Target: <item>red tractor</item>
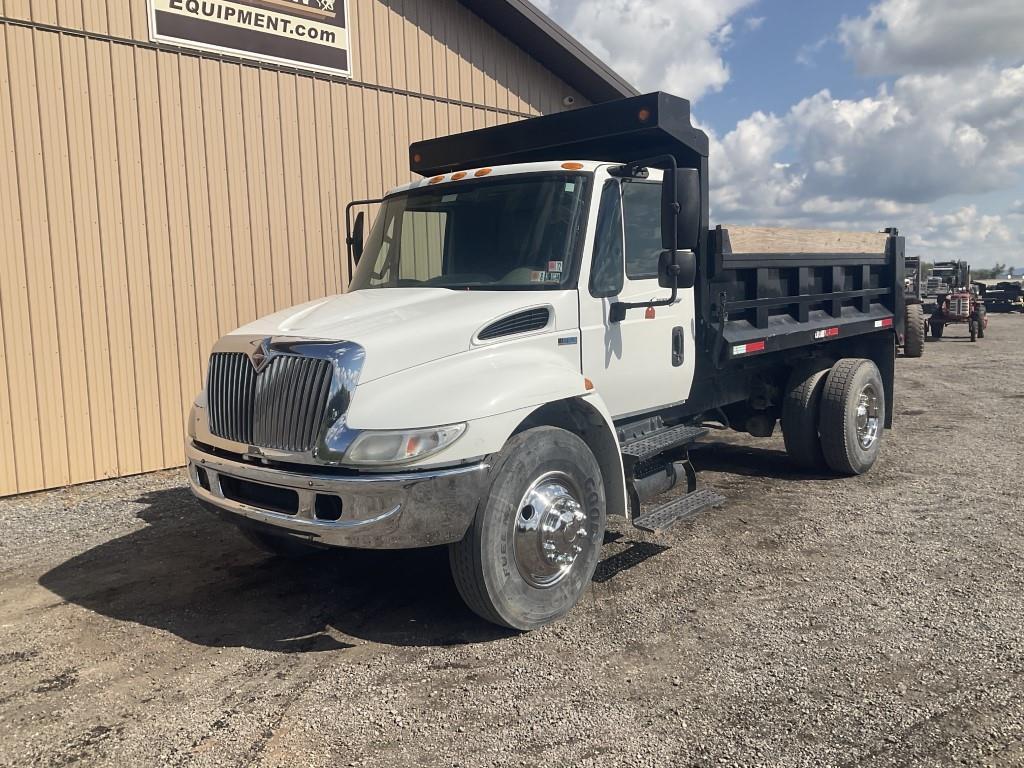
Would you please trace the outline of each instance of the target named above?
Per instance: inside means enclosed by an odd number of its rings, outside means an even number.
[[[935,263],[929,284],[938,277],[939,284],[935,299],[935,307],[928,321],[932,338],[938,339],[943,336],[944,326],[952,324],[968,324],[971,342],[984,337],[988,322],[984,303],[979,294],[976,285],[971,283],[969,266],[965,261]]]

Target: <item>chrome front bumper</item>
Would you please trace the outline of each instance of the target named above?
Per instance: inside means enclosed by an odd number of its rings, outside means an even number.
[[[186,446],[190,484],[193,494],[207,505],[255,523],[278,529],[281,533],[329,546],[377,549],[401,549],[440,545],[462,540],[472,521],[478,505],[486,492],[489,466],[486,462],[448,469],[350,476],[276,469],[225,458],[205,452],[190,442]]]

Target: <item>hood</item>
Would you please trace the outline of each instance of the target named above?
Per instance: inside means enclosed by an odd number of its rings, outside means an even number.
[[[278,336],[337,341],[352,341],[364,347],[366,356],[361,378],[362,383],[469,350],[476,333],[491,322],[516,310],[548,305],[553,308],[554,328],[560,331],[578,328],[578,309],[574,291],[463,291],[438,288],[382,288],[362,290],[314,301],[264,317],[234,331],[232,335]]]

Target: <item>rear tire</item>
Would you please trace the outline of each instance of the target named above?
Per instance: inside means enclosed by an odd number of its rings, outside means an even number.
[[[600,467],[588,446],[577,435],[551,426],[532,428],[511,438],[493,463],[491,487],[464,539],[449,546],[451,570],[460,595],[472,611],[490,622],[518,630],[533,630],[563,618],[577,603],[592,578],[600,553],[606,522],[606,503]]]
[[[912,304],[905,307],[905,332],[904,353],[907,358],[918,358],[923,355],[925,342],[925,325],[923,309],[920,304]]]
[[[871,360],[848,358],[839,361],[832,369],[827,377],[821,399],[819,429],[823,454],[829,467],[837,473],[848,475],[859,475],[868,471],[877,459],[880,449],[885,419],[885,394],[881,374]]]
[[[976,342],[978,337],[978,322],[972,318],[969,322],[969,326],[970,342]]]
[[[827,467],[819,439],[819,407],[826,378],[833,364],[831,360],[820,359],[808,362],[794,369],[789,378],[782,410],[781,422],[786,450],[792,461],[801,468],[820,471]]]

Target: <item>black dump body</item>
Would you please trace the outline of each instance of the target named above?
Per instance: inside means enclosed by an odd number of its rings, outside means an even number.
[[[708,251],[701,263],[702,278],[697,283],[699,357],[691,396],[684,409],[689,414],[701,413],[746,400],[752,391],[767,382],[779,387],[786,382],[777,378],[780,367],[785,370],[808,356],[869,358],[879,367],[886,387],[887,425],[891,424],[894,380],[895,338],[904,333],[904,238],[890,229],[877,250],[862,252],[753,252],[733,253],[728,230],[719,227],[709,233]]]
[[[708,267],[702,286],[706,291],[704,316],[719,343],[713,354],[717,366],[750,353],[737,347],[763,344],[763,352],[778,351],[863,334],[885,328],[902,332],[904,297],[904,239],[892,232],[885,240],[884,249],[877,252],[807,253],[732,253],[728,230],[719,227],[711,233]]]
[[[663,93],[653,93],[617,101],[416,143],[410,147],[411,170],[425,176],[493,165],[545,161],[595,160],[627,164],[642,161],[658,168],[669,164],[648,159],[671,154],[679,167],[698,169],[700,177],[702,238],[696,250],[698,269],[696,288],[698,357],[693,391],[680,415],[685,417],[746,400],[767,376],[778,375],[796,358],[817,354],[867,357],[876,361],[886,382],[888,415],[891,422],[893,367],[896,333],[902,334],[904,310],[904,240],[892,229],[879,247],[861,252],[733,252],[727,229],[710,229],[708,217],[708,136],[691,124],[689,101]]]

